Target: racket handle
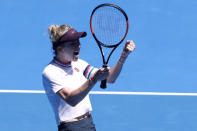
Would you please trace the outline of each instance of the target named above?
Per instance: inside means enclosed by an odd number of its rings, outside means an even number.
[[[100,86],[103,90],[104,89],[107,87],[106,84],[107,80],[103,80],[103,82],[102,80]]]
[[[107,81],[106,78],[105,80],[102,80],[100,86],[103,90],[104,89],[108,87],[106,85]],[[106,66],[107,68],[107,64],[103,64],[104,69]]]

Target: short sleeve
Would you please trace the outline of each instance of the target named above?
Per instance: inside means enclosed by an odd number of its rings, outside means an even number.
[[[83,74],[88,80],[98,69],[90,65],[87,65],[83,73]]]
[[[45,88],[46,91],[50,91],[50,90],[54,92],[55,93],[56,93],[60,90],[65,87],[64,83],[63,82],[62,74],[61,72],[57,70],[52,69],[48,70],[50,69],[46,70],[45,70],[42,75],[43,80],[43,84]]]
[[[87,63],[86,61],[79,59],[78,63],[80,68],[82,71],[82,72],[86,79],[89,79],[98,69]]]

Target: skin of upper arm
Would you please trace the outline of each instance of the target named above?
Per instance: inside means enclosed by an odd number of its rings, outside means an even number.
[[[73,106],[73,107],[77,105],[75,104],[79,103],[75,101],[78,99],[73,99],[72,95],[74,95],[71,93],[74,93],[65,88],[63,88],[59,90],[56,94],[58,95],[71,106]]]
[[[60,89],[56,94],[57,94],[65,100],[69,97],[71,93],[68,89],[64,88]]]

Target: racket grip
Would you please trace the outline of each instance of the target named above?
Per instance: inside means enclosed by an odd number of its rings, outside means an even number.
[[[104,89],[107,87],[106,84],[107,80],[103,80],[103,82],[102,80],[100,86],[103,90]]]
[[[108,87],[106,85],[107,81],[106,78],[105,80],[102,80],[100,86],[103,90],[104,89]],[[107,67],[107,64],[104,64],[103,67]]]

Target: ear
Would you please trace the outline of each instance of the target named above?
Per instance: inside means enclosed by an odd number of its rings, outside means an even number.
[[[56,51],[57,49],[57,52],[62,52],[63,50],[63,48],[61,47],[57,47]]]
[[[58,48],[57,46],[57,51],[61,51],[59,52],[63,51],[63,48],[59,46]]]

